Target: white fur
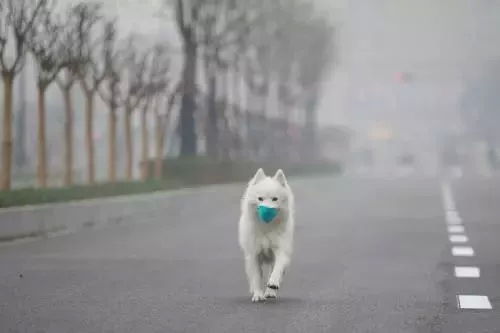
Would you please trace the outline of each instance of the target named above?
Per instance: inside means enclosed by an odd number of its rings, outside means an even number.
[[[246,271],[253,302],[258,302],[267,298],[276,297],[276,291],[280,287],[285,269],[289,265],[293,248],[294,220],[294,197],[291,189],[282,170],[278,170],[274,177],[267,177],[260,168],[248,185],[241,202],[241,216],[239,222],[239,242],[244,254]],[[257,214],[257,208],[260,203],[279,209],[279,214],[271,223],[265,224],[259,221]],[[263,272],[266,264],[270,265],[270,272],[267,282],[263,280]],[[259,201],[260,196],[264,201]],[[273,197],[279,200],[273,201]]]

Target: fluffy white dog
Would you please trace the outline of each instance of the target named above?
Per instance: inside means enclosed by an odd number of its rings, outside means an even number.
[[[241,215],[239,223],[239,242],[244,254],[246,271],[253,302],[258,302],[268,298],[276,298],[285,269],[289,265],[293,247],[294,221],[294,200],[292,191],[282,170],[278,170],[273,177],[266,176],[263,170],[259,169],[248,185],[241,202]],[[269,265],[270,273],[266,285],[263,276],[265,265]]]

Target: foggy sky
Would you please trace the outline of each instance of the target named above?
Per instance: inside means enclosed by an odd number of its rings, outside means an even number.
[[[386,88],[391,91],[396,71],[405,71],[414,73],[416,82],[450,90],[456,94],[463,78],[473,74],[486,60],[500,55],[500,21],[500,2],[491,0],[478,1],[464,0],[418,0],[353,0],[345,3],[338,11],[341,23],[339,64],[326,88],[328,93],[322,104],[321,115],[322,122],[338,122],[350,125],[355,121],[356,115],[351,114],[349,99],[360,92],[360,86],[370,90]],[[433,108],[435,112],[440,112],[438,105],[426,105],[420,109]],[[359,114],[358,118],[366,120],[367,115]],[[429,118],[429,124],[435,119]]]
[[[355,126],[349,101],[360,93],[360,87],[370,90],[380,89],[393,83],[395,73],[399,71],[411,71],[420,83],[427,82],[444,86],[457,90],[461,79],[475,70],[478,65],[488,58],[500,55],[500,44],[495,41],[500,40],[500,2],[491,0],[474,1],[470,0],[316,0],[323,13],[329,13],[337,28],[338,43],[336,65],[324,85],[324,96],[320,108],[319,115],[321,124],[340,123]],[[159,16],[162,0],[102,0],[105,12],[118,18],[119,33],[123,37],[132,32],[142,34],[146,44],[158,40],[165,40],[175,48],[179,46],[176,28],[168,14]],[[78,0],[68,0],[67,5]],[[361,119],[367,115],[358,115]]]

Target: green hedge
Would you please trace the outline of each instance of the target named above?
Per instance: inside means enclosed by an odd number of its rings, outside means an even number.
[[[135,182],[105,183],[93,185],[81,185],[69,187],[40,189],[32,188],[18,189],[0,192],[0,208],[18,206],[70,201],[124,195],[129,195],[204,185],[248,181],[258,168],[263,167],[269,174],[279,168],[283,168],[288,176],[315,174],[339,173],[341,169],[338,165],[329,163],[297,164],[286,166],[277,166],[270,163],[264,164],[260,163],[216,161],[205,158],[184,158],[167,160],[163,163],[164,180],[150,180],[143,182]]]
[[[255,173],[258,168],[263,168],[268,173],[274,173],[277,169],[282,168],[287,175],[294,176],[313,174],[318,174],[337,173],[341,172],[341,168],[339,164],[328,162],[300,163],[294,163],[288,164],[267,162],[265,163],[260,163],[244,161],[219,161],[207,158],[195,157],[197,158],[169,159],[165,160],[163,164],[163,174],[166,179],[174,179],[178,180],[184,184],[198,184],[196,185],[230,182],[246,181]],[[153,164],[150,162],[150,171],[152,171]]]
[[[70,201],[87,199],[152,192],[178,188],[183,187],[179,182],[171,181],[150,181],[143,182],[133,182],[105,183],[93,185],[81,185],[68,187],[50,188],[45,189],[31,188],[16,189],[9,191],[0,191],[0,208],[16,206],[39,204]]]

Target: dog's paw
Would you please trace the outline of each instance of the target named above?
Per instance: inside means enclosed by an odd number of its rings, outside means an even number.
[[[271,275],[271,276],[267,282],[267,288],[274,289],[274,290],[278,290],[280,287],[280,279],[278,279]]]
[[[257,291],[259,292],[254,292],[252,298],[252,302],[260,302],[265,300],[264,293],[263,295],[262,291]]]
[[[279,281],[272,278],[270,278],[267,284],[267,288],[269,289],[278,290],[280,286],[280,285]]]
[[[277,298],[277,291],[275,289],[267,288],[264,294],[264,297],[267,299],[273,299]]]

